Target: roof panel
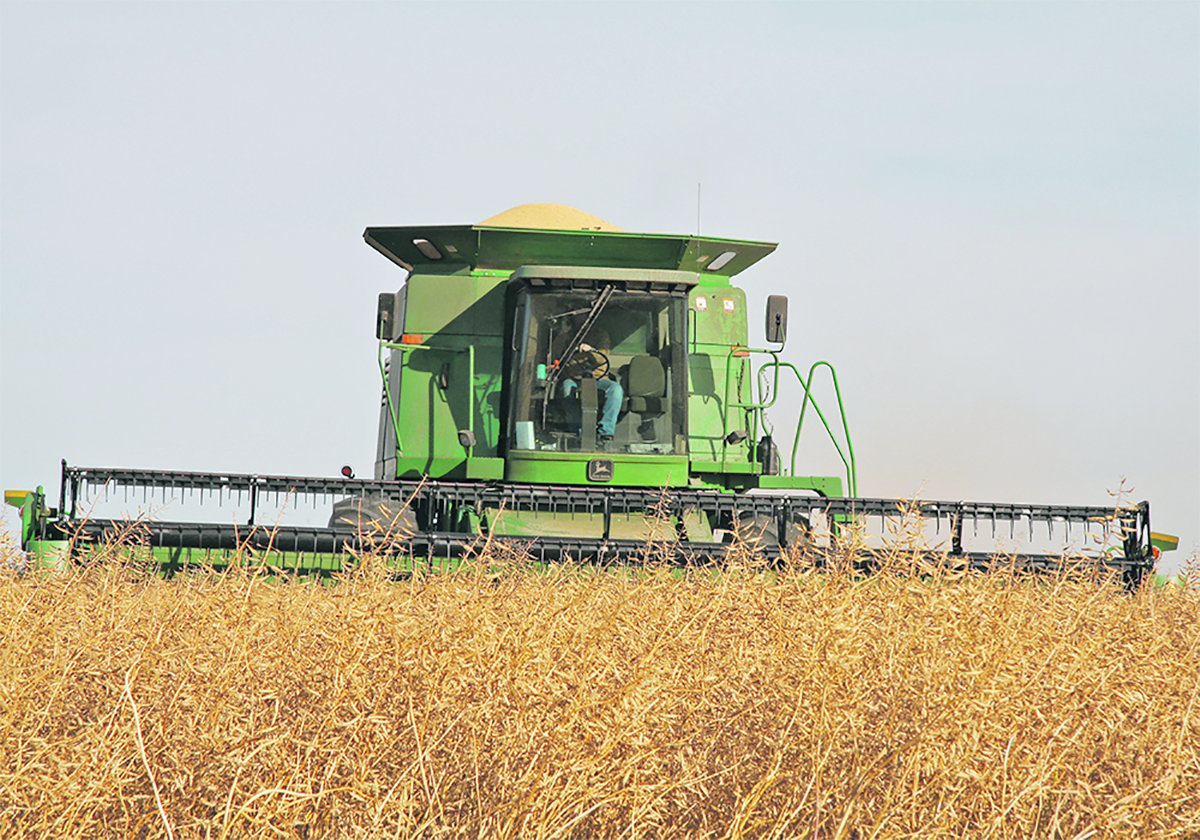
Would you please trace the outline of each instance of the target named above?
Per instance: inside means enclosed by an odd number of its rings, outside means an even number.
[[[513,270],[523,265],[596,266],[604,267],[681,270],[727,277],[735,275],[774,251],[775,243],[705,237],[599,231],[581,231],[471,226],[370,227],[365,230],[364,237],[368,243],[396,263],[409,270],[438,266],[441,271],[456,266],[490,269]],[[733,251],[735,255],[716,271],[708,272],[704,267],[725,251]],[[441,259],[432,259],[421,252],[415,243],[426,239],[442,255]]]

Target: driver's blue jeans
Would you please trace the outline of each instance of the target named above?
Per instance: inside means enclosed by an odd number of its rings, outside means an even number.
[[[597,431],[599,435],[613,436],[615,432],[615,427],[623,399],[624,393],[623,388],[619,382],[606,378],[596,380],[600,404],[598,412],[597,425]],[[572,396],[579,386],[577,380],[567,380],[562,383],[561,390],[562,396],[567,397]],[[576,418],[576,423],[581,423],[580,419]]]

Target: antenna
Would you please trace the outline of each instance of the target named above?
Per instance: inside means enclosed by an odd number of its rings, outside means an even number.
[[[697,181],[697,211],[696,234],[699,235],[701,231],[701,182]]]

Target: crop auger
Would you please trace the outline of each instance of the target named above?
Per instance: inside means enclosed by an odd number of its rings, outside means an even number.
[[[365,241],[408,273],[400,291],[379,294],[376,322],[382,394],[374,478],[308,477],[63,466],[57,507],[50,507],[43,489],[5,493],[22,512],[22,546],[34,564],[55,565],[78,559],[106,540],[136,545],[164,572],[241,557],[296,571],[337,571],[348,554],[382,550],[400,564],[455,561],[487,545],[508,544],[540,561],[637,562],[649,552],[675,563],[712,562],[740,540],[773,562],[803,553],[818,563],[851,535],[876,538],[901,519],[913,520],[947,561],[981,569],[1003,559],[1021,569],[1056,569],[1073,552],[1137,585],[1171,538],[1150,534],[1149,504],[1086,506],[900,500],[858,497],[854,453],[834,367],[820,360],[804,371],[779,356],[787,335],[787,298],[768,297],[765,349],[749,346],[746,295],[732,280],[775,249],[772,243],[706,237],[627,233],[580,211],[556,205],[525,205],[473,226],[367,227]],[[173,522],[141,517],[98,518],[94,503],[115,495],[128,499],[215,499],[238,507],[237,523]],[[840,476],[797,473],[796,454],[805,419],[820,423],[845,469]],[[766,413],[789,387],[800,397],[787,468]],[[319,525],[291,524],[262,510],[302,500],[332,514]],[[812,392],[819,376],[836,403],[835,412],[822,410]]]

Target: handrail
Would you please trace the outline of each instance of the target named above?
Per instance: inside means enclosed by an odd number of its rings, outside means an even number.
[[[465,384],[467,415],[467,429],[470,433],[471,439],[475,439],[474,419],[475,411],[474,389],[475,373],[475,348],[472,344],[464,348],[448,347],[437,347],[425,344],[411,344],[388,342],[380,342],[379,366],[384,386],[384,390],[395,435],[397,454],[403,456],[398,416],[395,409],[383,360],[383,349],[401,350],[400,364],[405,365],[405,351],[432,350],[450,353],[467,353],[468,368]],[[468,458],[473,455],[474,444],[465,446]]]
[[[731,376],[731,360],[736,357],[741,358],[747,357],[752,353],[764,353],[772,356],[773,364],[778,365],[778,351],[768,349],[752,348],[734,345],[727,351],[725,370],[725,385],[722,406],[722,452],[721,461],[723,468],[727,463],[729,442],[725,440],[729,433],[728,415],[731,408],[749,409],[751,428],[747,430],[749,438],[749,453],[752,461],[756,458],[759,418],[763,410],[774,404],[778,381],[778,371],[775,377],[775,389],[770,402],[765,404],[753,402],[743,403],[739,401],[730,402],[729,395]],[[753,401],[753,381],[751,385],[751,398]]]
[[[778,368],[783,367],[790,369],[795,375],[805,394],[798,419],[794,436],[789,470],[794,476],[800,436],[808,404],[811,402],[847,472],[847,490],[850,496],[857,496],[856,462],[850,433],[835,369],[829,362],[822,360],[813,363],[809,370],[807,378],[801,376],[795,365],[789,362],[780,362],[777,357],[761,367],[760,372],[768,367],[776,368],[774,382],[771,393],[771,402],[762,404],[761,409],[773,405],[778,395]],[[811,385],[817,369],[822,367],[829,369],[838,405],[846,448],[844,452],[811,390]]]
[[[855,457],[848,424],[846,419],[843,400],[834,367],[827,361],[819,360],[810,367],[808,379],[801,383],[805,391],[805,401],[802,406],[794,437],[792,457],[790,468],[794,474],[796,451],[807,405],[810,400],[848,470],[848,491],[851,496],[857,496],[857,481]],[[831,429],[812,394],[811,387],[813,377],[818,367],[826,367],[830,371],[831,379],[838,402],[839,413],[846,442],[849,460],[842,454]]]
[[[384,350],[390,346],[386,343],[380,341],[378,358],[378,362],[382,380],[384,393],[393,429],[397,454],[402,456],[403,452],[400,436],[398,417],[396,413],[391,394],[389,379],[389,370],[385,367],[384,358]],[[403,364],[403,356],[400,363]]]

